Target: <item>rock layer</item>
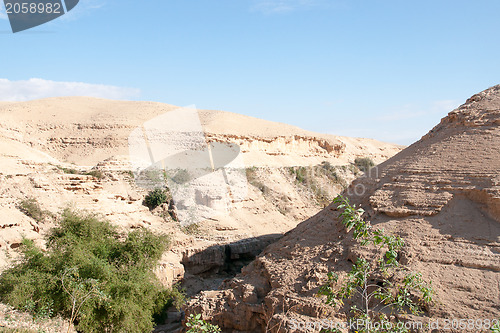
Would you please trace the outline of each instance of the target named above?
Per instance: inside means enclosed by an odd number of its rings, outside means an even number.
[[[0,136],[28,144],[33,148],[43,151],[60,160],[79,165],[93,165],[113,156],[128,155],[128,137],[135,128],[154,118],[178,108],[164,103],[119,101],[80,97],[64,97],[0,105]],[[370,157],[377,162],[383,161],[400,151],[403,147],[368,139],[360,139],[321,134],[304,130],[297,127],[222,111],[198,110],[199,119],[208,141],[237,143],[242,148],[247,166],[282,166],[313,165],[328,160],[334,164],[343,164],[354,161],[355,157]]]

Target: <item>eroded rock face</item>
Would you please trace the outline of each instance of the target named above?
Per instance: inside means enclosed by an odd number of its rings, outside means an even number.
[[[373,170],[370,176],[356,180],[346,192],[352,202],[363,207],[372,224],[403,237],[406,245],[401,254],[401,259],[411,270],[422,272],[425,280],[433,282],[437,302],[429,311],[428,315],[434,318],[494,319],[500,316],[500,86],[495,86],[471,97],[465,104],[453,111],[422,139]],[[325,283],[327,271],[344,271],[350,268],[352,259],[361,250],[343,230],[338,221],[338,213],[332,205],[286,234],[284,238],[269,247],[239,275],[222,286],[221,290],[201,294],[188,305],[187,312],[202,312],[204,317],[228,330],[251,332],[306,332],[293,329],[292,320],[313,321],[323,318],[346,319],[315,297],[319,286]]]

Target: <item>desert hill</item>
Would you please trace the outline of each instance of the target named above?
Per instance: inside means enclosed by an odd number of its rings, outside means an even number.
[[[434,319],[494,319],[500,316],[500,84],[473,96],[446,117],[420,140],[372,170],[369,175],[356,179],[345,193],[353,203],[360,205],[366,212],[364,216],[373,224],[404,238],[406,245],[399,254],[399,260],[411,270],[422,272],[425,281],[432,281],[436,302],[425,315]],[[333,204],[287,233],[280,241],[271,245],[239,275],[227,282],[217,291],[204,292],[189,304],[188,312],[199,312],[228,331],[235,330],[243,332],[311,332],[305,328],[293,330],[292,320],[312,322],[325,318],[347,319],[324,304],[324,300],[316,296],[319,287],[327,281],[327,271],[341,272],[349,270],[353,260],[361,250],[345,233],[339,221],[339,213]]]
[[[56,98],[16,103],[0,103],[0,213],[3,217],[0,223],[0,267],[5,267],[15,255],[23,236],[34,240],[43,247],[43,236],[55,223],[49,216],[56,216],[66,207],[99,213],[125,232],[138,228],[148,228],[156,232],[170,234],[173,241],[172,250],[165,254],[158,272],[165,284],[171,284],[184,278],[191,293],[215,286],[222,278],[217,277],[211,282],[206,277],[227,268],[229,260],[239,267],[242,263],[239,258],[252,258],[266,246],[302,221],[318,212],[325,201],[338,193],[354,179],[359,170],[353,163],[355,157],[368,157],[379,163],[401,150],[400,146],[384,143],[374,140],[339,137],[310,132],[291,126],[257,119],[228,112],[199,110],[200,121],[208,141],[238,144],[241,150],[248,186],[248,194],[231,202],[231,209],[218,216],[212,216],[189,228],[183,228],[168,212],[169,206],[165,204],[152,211],[142,204],[148,190],[137,185],[129,162],[128,137],[133,130],[143,123],[177,108],[166,104],[147,102],[128,102],[79,97],[66,98]],[[21,212],[20,203],[30,198],[35,199],[47,218],[36,220]],[[198,192],[197,200],[216,205],[221,198]]]
[[[133,129],[158,116],[178,108],[167,104],[151,102],[114,101],[103,99],[80,97],[66,97],[62,98],[51,98],[26,102],[0,104],[0,136],[22,142],[32,147],[45,152],[62,161],[79,165],[90,166],[113,156],[128,155],[127,139]],[[318,164],[327,159],[335,164],[352,162],[356,156],[369,157],[378,163],[398,152],[403,147],[368,139],[342,137],[311,132],[296,127],[223,111],[198,110],[200,121],[209,141],[218,141],[233,142],[240,145],[248,166],[256,165],[293,166]]]

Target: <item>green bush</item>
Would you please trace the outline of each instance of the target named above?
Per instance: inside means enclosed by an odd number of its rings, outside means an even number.
[[[77,170],[73,168],[57,167],[61,170],[66,174],[78,174],[81,173]]]
[[[299,183],[302,184],[309,183],[311,179],[311,169],[303,166],[298,166],[300,167],[289,167],[289,171],[292,176],[295,176],[295,180]]]
[[[32,314],[42,316],[62,315],[68,319],[74,317],[76,328],[83,332],[121,332],[140,333],[152,331],[154,318],[161,318],[163,311],[175,301],[176,293],[163,287],[153,273],[153,269],[168,245],[168,237],[158,236],[147,230],[136,230],[123,237],[108,221],[102,221],[94,215],[77,213],[67,210],[63,214],[59,225],[50,232],[47,238],[47,250],[43,251],[36,247],[32,241],[24,239],[21,248],[23,259],[0,275],[0,300],[11,305],[20,310],[29,310]],[[78,298],[79,311],[73,316],[75,307],[73,301]],[[87,293],[92,297],[84,298]]]
[[[99,179],[103,179],[106,175],[100,170],[92,170],[87,172],[75,169],[76,168],[68,168],[59,166],[55,166],[60,170],[62,171],[66,174],[77,175],[87,175],[92,176]]]
[[[18,208],[21,212],[37,221],[38,222],[43,222],[47,216],[51,216],[52,214],[50,212],[43,210],[40,206],[38,202],[35,198],[28,198],[18,203]]]
[[[368,170],[374,166],[375,166],[375,164],[370,158],[366,157],[362,158],[356,158],[354,164],[362,171],[366,173]]]
[[[500,333],[500,319],[497,321],[496,321],[494,325],[490,328],[491,332],[496,333]]]
[[[148,193],[144,199],[144,203],[148,208],[153,209],[159,206],[164,203],[168,202],[169,198],[169,193],[166,189],[156,188]]]
[[[201,314],[191,314],[188,318],[188,323],[187,321],[186,326],[190,329],[186,332],[189,333],[217,333],[221,332],[221,330],[217,325],[213,325],[201,319]]]
[[[415,315],[420,314],[434,302],[433,298],[434,292],[429,283],[425,282],[421,273],[412,273],[398,262],[398,253],[404,245],[404,241],[400,237],[386,234],[383,229],[374,228],[369,222],[363,220],[364,209],[353,207],[347,198],[339,195],[334,201],[337,205],[337,209],[341,212],[340,218],[347,234],[352,232],[353,237],[362,246],[372,245],[378,250],[377,259],[358,257],[349,272],[341,277],[335,272],[328,272],[328,283],[320,287],[318,294],[326,296],[325,303],[337,307],[338,312],[345,311],[346,316],[351,317],[351,322],[356,322],[356,331],[360,333],[367,333],[408,332],[404,329],[387,330],[396,320],[396,324],[409,313]],[[399,274],[404,275],[401,279],[393,281]],[[391,319],[387,314],[394,314],[396,319]],[[351,300],[350,304],[344,304],[345,300]],[[378,322],[378,327],[372,324]]]
[[[186,234],[191,235],[198,235],[201,233],[200,228],[200,226],[196,223],[191,223],[187,225],[182,227],[181,226],[181,231]]]
[[[98,179],[102,179],[106,176],[105,175],[101,170],[92,170],[90,171],[85,173],[85,175],[88,175],[94,177]]]

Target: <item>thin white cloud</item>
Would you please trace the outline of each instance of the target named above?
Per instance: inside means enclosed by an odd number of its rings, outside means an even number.
[[[257,11],[266,14],[282,13],[289,12],[301,9],[306,9],[326,4],[321,0],[254,0],[252,8],[253,11]]]
[[[139,89],[97,84],[92,84],[80,82],[60,82],[35,78],[27,80],[12,81],[7,79],[0,79],[0,101],[25,101],[50,97],[73,96],[82,96],[103,98],[123,100],[124,99],[132,99],[137,97],[141,94]]]

